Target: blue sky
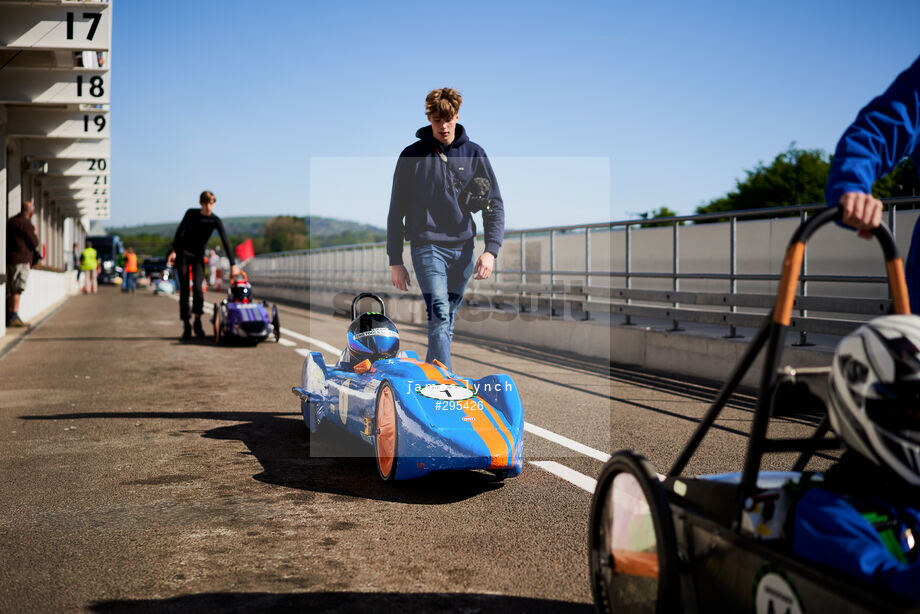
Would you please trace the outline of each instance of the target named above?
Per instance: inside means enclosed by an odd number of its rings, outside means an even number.
[[[218,215],[311,214],[385,225],[391,175],[396,156],[425,122],[423,103],[427,90],[449,84],[462,90],[461,122],[492,159],[505,200],[508,227],[520,228],[621,219],[665,205],[683,214],[722,194],[759,161],[768,161],[795,141],[799,147],[833,150],[839,135],[861,107],[917,57],[920,4],[914,0],[773,2],[467,2],[461,3],[284,1],[256,3],[227,0],[151,1],[118,0],[113,7],[112,176],[112,225],[178,221],[203,188],[216,192]]]

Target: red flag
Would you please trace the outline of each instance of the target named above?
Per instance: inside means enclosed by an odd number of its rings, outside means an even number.
[[[237,246],[235,250],[237,256],[241,261],[245,261],[254,257],[254,251],[253,242],[251,238],[250,238],[245,241]]]

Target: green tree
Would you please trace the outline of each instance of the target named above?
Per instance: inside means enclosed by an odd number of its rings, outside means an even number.
[[[697,213],[709,213],[794,205],[820,202],[824,201],[824,191],[830,166],[830,158],[820,149],[807,150],[797,149],[793,142],[786,151],[777,155],[769,165],[759,162],[754,169],[745,171],[747,176],[742,180],[737,180],[735,189],[725,195],[697,208]]]
[[[655,210],[642,214],[642,217],[649,220],[661,218],[675,217],[679,214],[665,206],[663,206]],[[641,224],[641,227],[671,226],[672,222],[650,222]],[[683,225],[685,222],[679,222],[678,225]]]
[[[275,252],[298,250],[306,248],[308,242],[307,223],[305,218],[293,216],[277,216],[267,221],[262,231],[262,235],[256,243],[256,253]]]
[[[873,186],[872,194],[877,198],[886,198],[906,196],[920,196],[920,178],[912,159],[908,157],[904,159],[887,175],[877,180]]]

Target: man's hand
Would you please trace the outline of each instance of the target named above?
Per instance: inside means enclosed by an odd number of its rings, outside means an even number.
[[[240,271],[239,267],[235,264],[234,264],[232,265],[231,266],[231,271],[230,273],[231,277],[231,281],[237,277],[239,275]]]
[[[168,256],[167,261],[167,265],[171,267],[175,265],[174,264],[176,259],[176,253],[173,251],[171,251]]]
[[[870,232],[881,224],[883,206],[881,201],[868,194],[860,192],[849,192],[840,197],[839,204],[842,210],[842,222],[846,225],[856,228],[860,237],[870,239],[874,235]]]
[[[480,280],[489,278],[493,272],[495,260],[495,256],[490,252],[484,252],[478,259],[475,266],[475,279]]]
[[[397,288],[403,291],[407,291],[408,287],[411,286],[411,281],[407,270],[404,265],[391,265],[391,283]]]

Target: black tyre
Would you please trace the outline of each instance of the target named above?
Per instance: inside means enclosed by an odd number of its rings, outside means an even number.
[[[272,322],[274,338],[277,343],[280,339],[281,334],[280,329],[280,324],[277,307],[273,305],[272,308]]]
[[[667,614],[680,612],[679,573],[675,532],[667,496],[654,469],[646,459],[630,451],[620,451],[613,455],[602,469],[592,501],[589,523],[589,559],[591,587],[597,612],[622,614]]]

